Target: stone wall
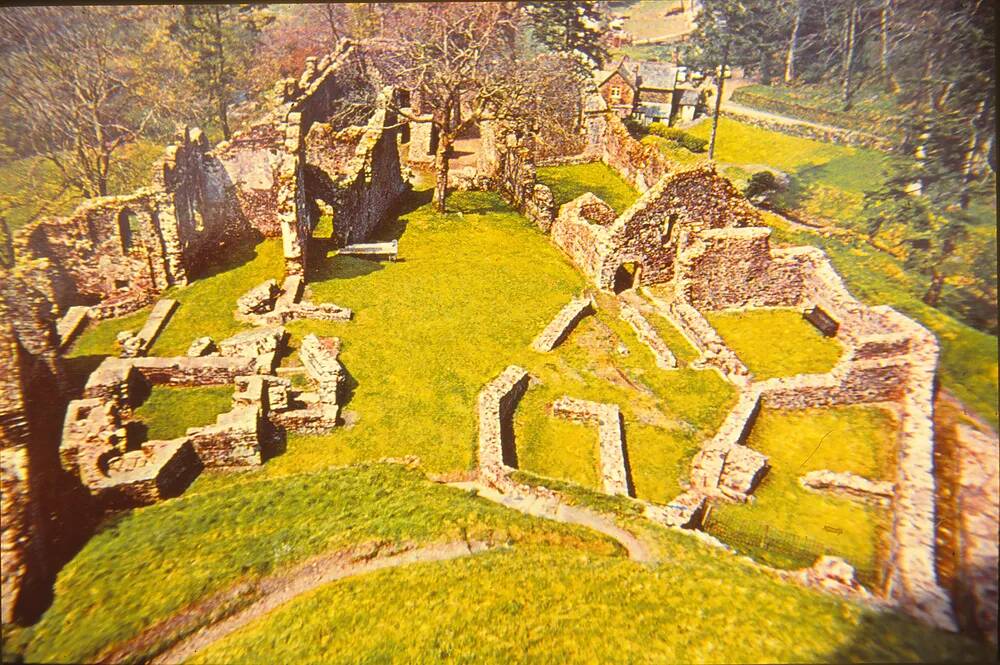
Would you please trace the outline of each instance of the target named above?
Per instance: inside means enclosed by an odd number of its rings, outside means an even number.
[[[48,575],[46,558],[44,550],[44,523],[35,480],[29,470],[28,449],[22,446],[0,448],[0,492],[4,498],[0,505],[0,622],[4,625],[10,624],[30,614],[31,596],[38,594]]]
[[[608,495],[635,496],[627,461],[621,413],[617,405],[588,401],[562,396],[551,405],[552,415],[580,421],[596,422],[598,426],[601,474],[603,491]]]
[[[541,230],[548,231],[555,216],[555,204],[551,189],[538,182],[536,169],[533,159],[533,146],[531,138],[522,137],[513,127],[495,120],[485,120],[480,123],[481,144],[477,167],[478,186],[498,192],[508,203],[537,224]]]
[[[754,226],[760,224],[761,216],[728,181],[717,174],[712,166],[705,166],[667,175],[650,188],[626,211],[609,223],[606,217],[608,206],[590,192],[561,207],[552,229],[552,241],[567,253],[576,265],[602,289],[615,289],[618,271],[626,264],[636,264],[638,272],[637,284],[644,285],[666,282],[674,278],[678,244],[685,233],[700,233],[709,229]]]
[[[529,375],[525,369],[513,365],[508,367],[495,379],[486,385],[478,395],[477,402],[479,433],[478,431],[478,465],[481,482],[501,490],[509,484],[508,469],[517,467],[517,459],[513,435],[513,415],[518,402],[528,387]]]
[[[145,306],[167,287],[186,284],[191,275],[218,261],[223,246],[253,238],[282,236],[287,274],[305,274],[308,242],[318,217],[317,198],[335,206],[335,232],[342,243],[363,240],[388,213],[404,189],[396,143],[396,119],[389,109],[392,88],[382,91],[368,125],[345,134],[316,132],[311,144],[307,139],[314,124],[327,120],[333,100],[365,78],[352,44],[343,41],[334,52],[320,60],[310,58],[302,78],[280,83],[279,106],[265,118],[212,148],[199,129],[184,129],[154,167],[151,185],[126,195],[95,198],[83,202],[69,217],[40,219],[19,231],[16,246],[19,259],[48,258],[53,279],[53,301],[61,308],[83,303],[95,305],[91,313],[98,318],[119,316]]]
[[[654,146],[640,143],[631,136],[621,120],[613,113],[605,111],[585,113],[584,125],[587,143],[584,153],[592,161],[601,161],[613,169],[640,192],[644,192],[669,173],[677,169],[678,165],[672,162]]]
[[[591,297],[573,298],[566,306],[564,306],[560,311],[532,343],[532,348],[536,351],[544,353],[550,351],[560,344],[583,318],[594,313],[594,306]]]
[[[649,348],[655,359],[657,366],[661,369],[677,369],[677,359],[649,321],[645,318],[640,310],[619,297],[620,317],[629,324],[635,332],[639,340]]]

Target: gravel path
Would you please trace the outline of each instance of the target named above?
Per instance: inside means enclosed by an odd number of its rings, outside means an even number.
[[[569,505],[559,501],[549,500],[533,496],[512,493],[504,494],[474,481],[449,483],[449,485],[466,490],[476,490],[479,496],[523,513],[564,523],[583,526],[602,533],[619,542],[627,551],[631,560],[644,563],[657,561],[649,545],[630,532],[618,526],[613,519],[587,508]]]

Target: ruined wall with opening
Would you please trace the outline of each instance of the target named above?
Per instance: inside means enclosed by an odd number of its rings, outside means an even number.
[[[679,165],[672,162],[654,146],[641,143],[633,138],[617,115],[603,110],[584,113],[584,128],[586,143],[584,154],[594,161],[601,161],[616,171],[624,179],[638,190],[644,192],[657,183],[666,175],[678,169]]]
[[[616,219],[609,220],[609,207],[590,192],[562,207],[552,227],[552,239],[601,288],[610,289],[614,287],[616,273],[624,264],[633,263],[641,267],[637,282],[642,285],[666,282],[674,278],[679,241],[683,233],[696,234],[709,229],[758,226],[762,217],[729,182],[717,174],[712,166],[704,166],[665,176]]]
[[[309,239],[318,217],[315,198],[327,198],[337,211],[338,231],[345,242],[365,239],[404,191],[395,139],[395,117],[389,110],[390,89],[383,92],[366,127],[358,128],[352,136],[314,142],[307,156],[306,139],[313,125],[329,119],[335,101],[365,77],[351,43],[343,41],[335,52],[320,59],[310,58],[300,79],[279,82],[278,107],[260,121],[212,148],[199,129],[184,129],[154,167],[151,185],[125,195],[84,200],[69,217],[40,219],[20,231],[16,246],[20,259],[50,258],[54,301],[61,309],[79,303],[96,305],[92,313],[96,318],[120,316],[151,303],[167,287],[186,284],[192,275],[217,262],[224,245],[262,237],[282,237],[287,274],[304,274]]]

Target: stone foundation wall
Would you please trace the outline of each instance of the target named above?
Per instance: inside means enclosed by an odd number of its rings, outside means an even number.
[[[623,427],[621,414],[617,405],[588,401],[562,396],[551,405],[552,415],[580,421],[596,422],[598,426],[601,474],[603,491],[608,495],[634,496],[634,491],[626,458]]]
[[[485,484],[500,489],[510,482],[507,478],[508,468],[517,466],[517,460],[513,437],[513,415],[518,402],[528,388],[529,376],[525,369],[513,365],[508,367],[495,379],[486,385],[479,394],[477,401],[479,431],[478,436],[478,463],[480,478]]]
[[[592,299],[588,297],[574,299],[564,307],[560,311],[532,343],[532,348],[536,351],[544,353],[552,350],[565,339],[581,319],[595,312]]]
[[[656,330],[637,308],[620,298],[619,299],[620,317],[629,324],[635,332],[639,340],[649,348],[655,359],[657,366],[661,369],[676,369],[678,364],[675,356],[666,344],[660,337]]]

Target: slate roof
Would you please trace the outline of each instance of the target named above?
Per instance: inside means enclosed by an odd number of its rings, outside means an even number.
[[[692,90],[685,90],[682,94],[679,101],[679,105],[697,106],[701,100],[700,91],[691,89]]]
[[[675,65],[671,64],[652,61],[641,61],[634,64],[637,66],[640,83],[640,89],[672,90],[675,89],[677,69]]]

